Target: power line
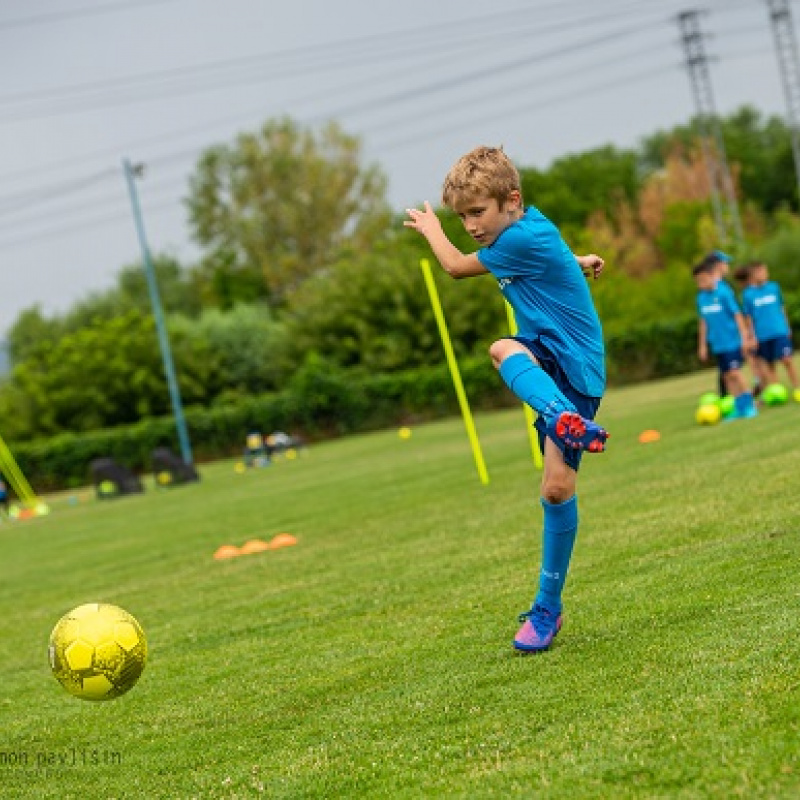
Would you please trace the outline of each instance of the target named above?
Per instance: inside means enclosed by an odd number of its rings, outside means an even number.
[[[204,133],[211,126],[219,126],[248,119],[261,110],[260,106],[245,113],[218,118],[186,128],[176,130],[154,137],[150,137],[127,143],[123,149],[128,151],[151,144],[157,144],[186,136],[197,136],[199,127]],[[0,181],[5,183],[31,177],[45,172],[49,173],[56,169],[68,168],[93,161],[98,157],[118,155],[121,148],[114,147],[100,150],[64,161],[52,161],[37,167],[27,167],[23,170],[6,173],[0,177]],[[574,20],[575,24],[582,24],[591,23],[593,17]],[[615,7],[616,11],[627,11],[631,6],[627,4],[621,8]],[[299,102],[310,101],[319,95],[305,98]],[[611,18],[607,11],[602,18],[607,19]],[[473,19],[467,21],[471,25],[477,20]],[[486,39],[485,33],[481,33],[481,38]],[[505,32],[500,33],[505,36]]]
[[[563,43],[547,51],[541,51],[496,64],[490,68],[485,66],[473,71],[397,92],[376,100],[372,99],[353,104],[349,107],[341,108],[331,114],[319,115],[315,119],[345,116],[409,101],[425,95],[434,94],[466,84],[471,84],[523,67],[565,55],[565,47]],[[643,32],[648,26],[636,25],[591,37],[570,44],[570,48],[579,48],[582,52],[608,43],[610,35],[616,40]]]
[[[364,111],[372,111],[383,106],[395,104],[403,99],[410,99],[422,95],[457,87],[472,80],[477,80],[516,66],[544,61],[561,56],[568,55],[562,45],[551,51],[520,59],[515,62],[506,62],[489,70],[472,73],[465,76],[458,76],[426,86],[423,90],[415,89],[396,94],[388,98],[384,96],[379,99],[370,98],[354,106],[327,112],[318,116],[326,118]],[[580,52],[615,41],[631,33],[639,33],[644,29],[644,25],[627,30],[614,30],[595,38],[574,43],[572,48],[580,48]],[[197,148],[185,149],[157,156],[150,161],[162,163],[196,153]],[[158,142],[168,140],[167,136],[151,137],[148,141]],[[184,132],[194,134],[198,133],[196,125]],[[3,179],[18,177],[21,173],[6,174]],[[115,149],[107,149],[108,154],[119,152]],[[371,80],[365,80],[366,85],[371,85]],[[312,98],[317,99],[320,93],[316,93]],[[49,166],[57,167],[57,163]],[[352,88],[346,90],[351,92]]]
[[[563,93],[529,103],[524,105],[517,103],[510,105],[505,109],[494,110],[499,114],[511,114],[516,112],[547,108],[585,96],[648,80],[656,76],[675,69],[675,64],[665,64],[646,71],[639,71],[613,81],[586,85],[570,93]],[[416,132],[414,135],[384,142],[381,146],[382,151],[399,149],[414,144],[419,144],[421,139],[425,140],[452,132],[453,126],[452,121],[448,126]],[[459,124],[467,125],[484,117],[473,117],[466,120],[459,120]]]
[[[0,240],[0,249],[5,250],[12,249],[23,246],[37,245],[55,239],[60,239],[89,228],[94,229],[99,225],[124,222],[130,225],[130,210],[125,212],[101,215],[88,219],[81,223],[42,229],[34,233],[6,240]],[[153,205],[147,208],[148,216],[155,215],[167,210],[174,210],[176,205],[173,200],[165,203]]]
[[[664,69],[660,67],[647,73],[639,73],[629,81],[625,79],[608,84],[594,85],[588,88],[584,88],[575,93],[533,102],[533,107],[543,107],[549,105],[554,105],[566,99],[592,93],[601,90],[606,87],[623,85],[628,82],[632,83],[641,80],[649,75],[661,73]],[[412,92],[399,93],[390,98],[382,98],[378,101],[373,100],[360,104],[356,110],[352,107],[345,109],[345,113],[358,113],[363,110],[372,110],[379,107],[383,104],[390,105],[418,96],[421,92]],[[569,45],[570,50],[563,49],[563,54],[566,55],[577,50],[581,52],[594,46],[601,46],[601,37],[604,42],[615,43],[621,35],[628,35],[619,31],[611,31],[590,41],[586,40]],[[473,73],[450,78],[428,89],[427,93],[456,88],[480,77]],[[184,150],[155,157],[150,163],[166,166],[172,161],[197,153],[197,148],[190,150]],[[538,54],[534,61],[547,60],[561,54],[562,48],[557,52]],[[628,29],[628,33],[641,33],[647,26],[638,26],[634,28]],[[496,71],[508,70],[510,65],[507,61],[505,64],[497,66]],[[396,128],[404,120],[398,120],[392,124]],[[41,190],[43,194],[52,190],[42,186]],[[517,104],[511,111],[518,111],[522,108]],[[390,146],[398,147],[398,142],[390,143]],[[448,132],[452,128],[447,128],[444,132]],[[616,64],[620,59],[615,59]],[[441,105],[437,108],[441,111]],[[335,113],[341,114],[341,110]],[[32,222],[32,219],[25,222]],[[158,138],[163,140],[163,136]]]
[[[648,26],[637,25],[626,29],[615,29],[591,38],[570,43],[567,48],[562,44],[549,51],[540,52],[490,66],[483,65],[481,69],[456,75],[389,95],[372,96],[351,105],[332,109],[304,119],[304,123],[313,125],[327,120],[365,113],[372,113],[386,107],[393,107],[409,101],[416,101],[420,98],[467,86],[471,88],[478,82],[492,79],[497,75],[522,67],[562,57],[573,58],[572,53],[578,51],[582,54],[597,48],[643,32]],[[155,157],[150,163],[166,163],[196,153],[196,147],[190,150],[183,149]],[[365,85],[371,85],[372,81],[365,78]]]
[[[133,0],[132,2],[118,3],[113,5],[93,6],[64,11],[39,14],[7,20],[0,21],[0,31],[8,29],[40,25],[48,23],[115,13],[120,11],[137,10],[145,6],[163,5],[175,0]]]
[[[642,48],[629,52],[615,55],[613,66],[632,61],[640,60],[643,56],[652,56],[657,49],[652,43]],[[585,77],[587,70],[587,66],[583,64],[574,69],[566,72],[559,68],[555,81],[548,78],[548,87],[552,88],[556,84],[566,79]],[[395,129],[407,122],[407,115],[402,117],[394,117],[372,126],[367,127],[364,132],[368,135],[389,128]],[[504,83],[504,93],[518,96],[517,93],[529,87],[530,79],[525,76],[524,81],[514,84]],[[456,98],[452,102],[445,104],[438,102],[434,110],[439,114],[450,109],[463,108],[463,100]],[[597,72],[598,64],[592,63],[593,75]],[[527,110],[532,104],[528,103],[521,107]],[[520,108],[519,104],[515,104],[510,110]],[[538,105],[539,101],[532,101]],[[616,40],[612,43],[616,45]]]
[[[566,93],[562,92],[545,98],[532,98],[528,103],[521,103],[517,100],[505,107],[491,106],[491,113],[496,116],[504,116],[527,111],[553,107],[568,101],[629,85],[633,85],[657,76],[677,71],[678,62],[660,64],[644,72],[638,71],[624,75],[617,79],[586,84],[571,92]],[[447,126],[420,130],[415,120],[416,131],[413,136],[396,139],[382,143],[381,150],[396,149],[436,136],[451,133],[454,126],[466,126],[486,118],[486,108],[482,106],[480,112],[465,118],[449,119]],[[381,123],[367,129],[367,133],[374,133],[388,127],[396,129],[404,124],[410,124],[407,116],[396,117],[386,124]],[[756,55],[764,57],[764,50],[738,51],[733,55],[724,58],[726,62],[741,60]],[[614,66],[646,52],[651,53],[655,51],[652,45],[642,50],[634,51],[614,59]],[[437,112],[464,106],[463,102],[455,102],[445,105],[437,104],[435,108]],[[579,77],[583,74],[580,70],[573,70],[569,76]],[[560,73],[559,77],[564,77],[565,73]],[[548,81],[548,86],[554,85]]]
[[[74,101],[76,95],[95,90],[107,90],[115,92],[124,87],[143,83],[147,89],[154,82],[184,77],[197,77],[207,81],[209,72],[224,71],[239,67],[284,65],[294,62],[305,68],[309,65],[309,58],[319,60],[321,56],[347,56],[362,59],[365,54],[355,49],[364,46],[379,48],[377,52],[384,58],[391,52],[386,46],[397,47],[402,51],[409,42],[416,43],[420,40],[424,43],[434,36],[437,29],[445,28],[452,29],[452,22],[389,33],[375,34],[334,42],[324,45],[306,45],[276,52],[262,53],[179,67],[175,67],[120,77],[76,84],[58,86],[45,89],[0,96],[0,103],[9,104],[54,98]],[[468,22],[471,30],[486,19],[497,22],[499,16],[494,15],[475,17],[460,24]],[[508,35],[519,27],[518,23],[510,24],[503,18],[499,18],[504,23],[503,34]],[[325,68],[331,66],[324,60],[321,66]],[[477,35],[487,35],[486,30]]]
[[[45,187],[16,195],[0,197],[0,211],[4,206],[10,208],[12,214],[13,213],[36,204],[71,195],[76,193],[109,178],[112,173],[110,168],[81,179],[53,186]]]
[[[91,199],[81,203],[70,202],[66,208],[60,208],[50,211],[48,215],[57,215],[59,220],[73,218],[77,215],[79,221],[84,218],[87,211],[108,210],[118,204],[124,204],[125,198],[122,192]],[[165,199],[169,198],[175,205],[179,202],[175,195],[180,191],[173,176],[165,180],[160,174],[158,179],[147,184],[147,197],[148,201]],[[12,219],[6,219],[4,215],[0,214],[0,235],[7,230],[17,232],[26,226],[35,226],[41,224],[43,218],[43,212],[36,210],[32,216],[16,217]]]
[[[283,64],[282,71],[264,74],[260,71],[247,75],[218,76],[216,80],[204,80],[194,79],[189,83],[157,87],[150,89],[146,87],[133,87],[133,91],[126,94],[114,92],[80,98],[59,98],[52,102],[35,104],[30,108],[7,112],[0,120],[0,124],[65,115],[69,115],[85,111],[130,105],[134,103],[149,102],[167,97],[179,97],[216,91],[233,84],[237,87],[274,81],[278,78],[294,78],[319,72],[329,73],[333,69],[355,67],[365,67],[369,64],[360,56],[349,55],[337,64],[325,63],[315,64],[309,61],[299,65],[293,73],[289,65]],[[384,53],[380,59],[384,63],[393,58],[407,59],[415,54],[405,44],[405,50]],[[320,90],[302,99],[298,102],[307,102],[329,96],[331,91]],[[459,51],[468,48],[463,39],[449,43],[447,47]],[[495,35],[507,41],[510,34],[521,35],[519,28],[512,31],[503,31]],[[437,48],[436,60],[444,60],[443,50],[448,49],[443,45]],[[429,51],[429,45],[417,45],[417,50],[424,53]]]
[[[0,97],[0,104],[11,106],[0,121],[7,123],[122,105],[134,102],[144,102],[168,96],[177,96],[214,90],[233,84],[257,83],[323,71],[328,72],[333,68],[370,66],[371,62],[365,60],[365,54],[354,49],[353,43],[363,42],[379,44],[388,37],[389,44],[381,46],[379,53],[382,63],[391,58],[413,55],[414,49],[431,47],[425,41],[437,25],[414,30],[410,33],[421,41],[397,33],[368,37],[330,45],[326,48],[306,47],[297,49],[152,72],[140,75],[54,88]],[[495,34],[482,30],[474,37],[483,42],[494,36],[519,36],[531,30],[540,35],[585,25],[606,22],[620,16],[630,16],[631,6],[616,14],[606,12],[581,19],[559,20],[548,26],[537,20],[527,26],[515,21]],[[269,74],[244,75],[217,75],[213,73],[243,67],[271,68]],[[339,56],[339,63],[319,60],[326,50],[334,49],[333,56]],[[464,37],[448,41],[447,46],[463,48]],[[166,86],[158,84],[184,78],[190,81]],[[119,90],[127,86],[134,94],[122,95]],[[441,40],[436,40],[437,53],[445,46]],[[335,49],[346,48],[341,55]],[[296,57],[297,63],[291,64],[292,57]],[[30,106],[15,109],[14,105]]]
[[[617,42],[628,35],[641,33],[643,26],[636,26],[632,28],[613,31],[613,39],[606,34],[574,43],[569,51],[561,46],[553,50],[510,62],[505,62],[489,70],[485,68],[478,72],[458,76],[426,86],[422,92],[416,89],[400,93],[378,100],[370,99],[362,103],[356,108],[352,106],[348,109],[335,111],[324,116],[339,116],[343,114],[366,110],[372,111],[384,105],[395,105],[402,100],[418,99],[419,94],[425,95],[459,87],[467,84],[472,86],[476,80],[489,79],[494,75],[518,66],[530,63],[545,62],[573,51],[584,54],[598,47]],[[171,163],[196,154],[196,147],[160,155],[150,160],[151,165],[165,166]],[[39,189],[44,197],[53,191],[47,187]],[[646,51],[637,51],[627,57],[642,55]],[[403,120],[390,123],[396,128]],[[619,63],[621,57],[616,57],[614,64]],[[652,52],[652,46],[646,52]],[[558,76],[563,79],[563,75]]]
[[[536,103],[536,108],[543,108],[603,90],[643,80],[664,71],[660,68],[646,73],[637,73],[633,78],[601,84],[594,84],[572,93],[559,95]],[[80,219],[76,224],[54,229],[46,229],[33,228],[28,238],[11,240],[16,246],[33,238],[39,243],[43,235],[51,239],[56,235],[68,235],[73,231],[88,226],[93,226],[102,222],[122,218],[116,215],[109,216],[105,215],[85,221]],[[107,208],[110,202],[121,203],[122,197],[115,197],[108,200],[93,201],[81,207],[71,206],[66,213],[72,215],[77,209],[83,212],[100,207]],[[148,213],[156,208],[176,208],[180,204],[172,192],[172,197],[163,203],[157,203],[148,207]],[[419,136],[400,141],[391,142],[383,149],[394,149],[406,143],[419,142]],[[452,131],[452,126],[446,128],[422,134],[427,138]],[[151,202],[164,196],[165,192],[153,193],[151,185],[148,198]],[[18,232],[20,224],[27,225],[37,222],[31,218],[16,222],[13,229]],[[0,241],[0,247],[4,247],[7,243]],[[59,218],[63,218],[64,213],[59,213]]]
[[[584,86],[576,91],[533,101],[526,105],[522,105],[517,102],[507,109],[503,109],[497,113],[506,114],[523,111],[529,108],[541,108],[554,106],[572,99],[644,80],[674,67],[667,64],[645,72],[638,72],[632,77],[628,76],[620,80],[597,82],[588,86]],[[99,205],[106,206],[110,201],[100,199],[84,205],[80,210],[93,209]],[[390,149],[400,146],[407,142],[418,141],[420,136],[416,135],[412,138],[388,143]],[[438,131],[425,133],[426,138],[451,131],[452,125]],[[159,188],[158,183],[148,185],[151,200],[153,190]],[[628,54],[629,58],[640,55],[642,51],[638,50]],[[625,59],[616,58],[614,64],[622,63]],[[78,207],[72,205],[68,212],[73,213]],[[29,224],[35,220],[29,219],[21,221]],[[402,122],[397,120],[392,127],[396,127]],[[118,202],[119,198],[114,197],[114,202]],[[652,48],[648,48],[648,52],[652,52]],[[159,197],[164,193],[158,192]],[[173,198],[173,204],[177,203]]]

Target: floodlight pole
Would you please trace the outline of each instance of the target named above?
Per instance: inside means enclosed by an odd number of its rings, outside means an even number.
[[[177,430],[183,462],[190,465],[194,462],[185,418],[183,411],[180,392],[172,356],[153,263],[145,233],[143,220],[135,180],[135,176],[143,174],[143,165],[133,166],[126,157],[123,164],[136,229],[142,254],[152,309],[154,318]]]

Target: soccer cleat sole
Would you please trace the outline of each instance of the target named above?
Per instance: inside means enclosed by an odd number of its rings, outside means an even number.
[[[555,425],[556,436],[563,442],[565,446],[577,450],[583,450],[594,453],[604,452],[606,446],[606,442],[610,435],[606,430],[589,420],[585,419],[575,412],[563,412],[558,418]]]

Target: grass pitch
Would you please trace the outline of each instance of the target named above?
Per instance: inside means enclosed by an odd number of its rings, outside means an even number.
[[[581,526],[565,597],[565,626],[549,654],[519,657],[510,649],[518,612],[529,607],[539,561],[541,510],[521,409],[476,417],[492,483],[480,486],[460,419],[421,426],[404,442],[392,431],[318,445],[305,457],[239,475],[230,461],[202,468],[202,484],[104,503],[56,499],[51,517],[0,526],[0,796],[13,798],[454,797],[794,797],[800,795],[800,491],[800,405],[771,409],[756,419],[700,429],[692,420],[697,396],[714,385],[714,375],[705,374],[611,392],[598,417],[613,432],[607,454],[585,457],[579,484]],[[92,600],[116,603],[136,615],[149,637],[150,661],[137,687],[116,701],[94,704],[69,697],[48,672],[47,643],[51,627],[69,608]],[[282,532],[298,536],[298,546],[222,562],[211,560],[215,548]],[[647,427],[661,430],[662,441],[642,446],[636,436]]]

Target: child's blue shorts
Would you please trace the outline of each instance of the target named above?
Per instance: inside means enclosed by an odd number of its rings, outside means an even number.
[[[758,356],[770,364],[792,355],[793,349],[791,339],[787,336],[780,336],[759,342],[756,350]]]
[[[520,336],[508,337],[522,344],[532,353],[541,367],[551,378],[560,390],[573,404],[580,415],[587,419],[594,419],[601,402],[601,398],[592,397],[582,394],[573,387],[554,355],[539,340]],[[578,471],[583,451],[570,448],[566,448],[562,442],[556,439],[551,439],[563,453],[565,462],[574,471]],[[544,455],[546,434],[546,422],[538,415],[534,424],[537,432],[540,450]]]
[[[744,361],[742,350],[740,349],[715,354],[720,371],[723,375],[733,370],[742,368]]]

